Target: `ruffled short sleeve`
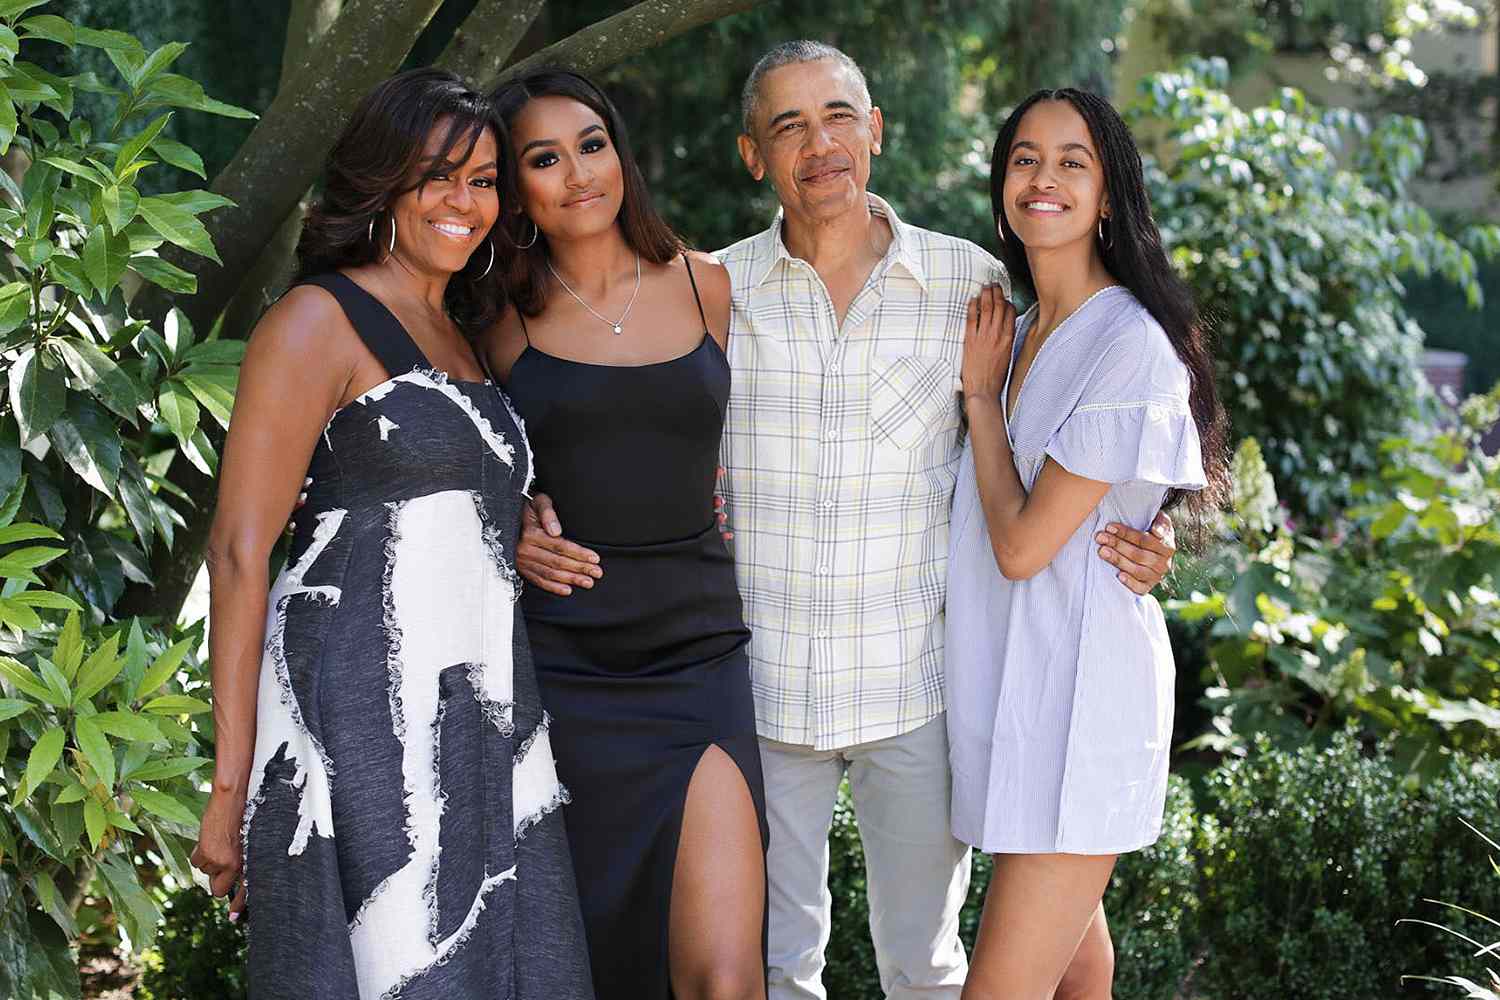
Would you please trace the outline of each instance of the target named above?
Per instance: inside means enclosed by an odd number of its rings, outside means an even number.
[[[1206,486],[1199,434],[1188,404],[1189,376],[1160,327],[1148,318],[1126,334],[1117,337],[1101,355],[1078,402],[1047,443],[1044,452],[1066,470],[1084,478],[1111,483],[1141,481],[1179,489],[1200,489]]]

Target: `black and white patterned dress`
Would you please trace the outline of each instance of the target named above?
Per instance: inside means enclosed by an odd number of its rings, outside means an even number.
[[[585,1000],[593,996],[574,879],[559,809],[566,796],[554,767],[546,717],[540,706],[512,563],[532,461],[523,430],[498,389],[488,382],[453,381],[433,369],[392,314],[348,277],[335,273],[308,281],[335,295],[360,337],[393,376],[333,414],[309,463],[312,480],[285,568],[270,591],[253,768],[244,828],[249,916],[249,993],[256,1000],[463,1000]]]

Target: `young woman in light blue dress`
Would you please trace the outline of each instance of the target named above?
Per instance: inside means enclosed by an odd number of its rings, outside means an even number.
[[[1103,98],[1069,89],[1034,94],[1005,122],[992,155],[992,199],[1003,261],[1016,284],[1034,293],[1037,302],[1019,320],[995,288],[970,305],[962,378],[970,432],[956,491],[948,577],[947,672],[955,837],[995,856],[995,869],[964,995],[969,1000],[1108,1000],[1114,962],[1101,900],[1117,855],[1151,844],[1160,832],[1172,731],[1174,665],[1158,601],[1119,586],[1093,551],[1109,521],[1145,528],[1159,509],[1186,500],[1191,513],[1209,507],[1223,493],[1225,428],[1204,333],[1190,294],[1171,269],[1150,211],[1139,153],[1123,121]]]

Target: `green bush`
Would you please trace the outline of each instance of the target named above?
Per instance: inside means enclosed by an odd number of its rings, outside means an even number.
[[[1198,830],[1191,791],[1184,779],[1171,778],[1162,836],[1154,846],[1121,857],[1104,901],[1116,949],[1117,965],[1114,995],[1117,1000],[1172,1000],[1194,957],[1197,944],[1198,877],[1194,860]],[[830,887],[833,898],[833,921],[823,982],[829,996],[845,1000],[879,1000],[881,993],[868,927],[869,913],[864,859],[846,784],[841,790],[830,840]],[[975,852],[969,897],[961,913],[960,932],[967,950],[972,951],[992,867],[989,856]]]
[[[1277,748],[1261,736],[1247,757],[1230,759],[1209,777],[1207,803],[1215,818],[1205,823],[1201,919],[1205,949],[1194,985],[1213,1000],[1276,997],[1280,1000],[1360,1000],[1397,994],[1403,974],[1432,974],[1464,965],[1470,958],[1463,942],[1397,924],[1426,898],[1460,898],[1482,912],[1500,912],[1500,882],[1475,883],[1475,873],[1488,864],[1482,844],[1463,829],[1458,817],[1493,815],[1500,779],[1496,764],[1450,756],[1441,771],[1419,787],[1403,780],[1402,768],[1385,753],[1367,754],[1354,734],[1336,733],[1326,747]],[[1459,914],[1454,927],[1472,935],[1479,920]]]
[[[1500,391],[1465,402],[1456,425],[1383,441],[1380,473],[1350,488],[1363,502],[1329,540],[1295,532],[1276,508],[1276,490],[1253,439],[1243,446],[1234,463],[1237,514],[1206,576],[1220,584],[1167,603],[1172,617],[1189,624],[1213,621],[1208,631],[1207,706],[1214,714],[1210,731],[1189,745],[1239,753],[1256,733],[1291,746],[1355,723],[1368,738],[1391,736],[1401,764],[1421,773],[1445,767],[1445,752],[1456,749],[1492,756],[1500,752],[1500,501],[1500,462],[1478,449],[1478,430],[1492,424],[1500,407]]]
[[[1428,981],[1464,988],[1468,1000],[1500,1000],[1500,972],[1493,963],[1496,955],[1500,953],[1500,940],[1486,942],[1485,938],[1495,936],[1493,929],[1477,940],[1447,923],[1421,918],[1410,918],[1407,922],[1437,929],[1475,948],[1472,961],[1465,963],[1464,970],[1468,975],[1453,973],[1446,975],[1418,975],[1411,978],[1421,981]],[[1426,901],[1449,911],[1477,918],[1496,927],[1500,927],[1500,921],[1482,914],[1457,902],[1436,900]],[[1465,820],[1466,826],[1495,850],[1500,851],[1500,846]],[[1500,879],[1500,865],[1491,855],[1489,876]]]
[[[144,974],[135,995],[142,1000],[193,1000],[212,997],[216,1000],[243,1000],[247,996],[244,966],[245,935],[242,926],[229,921],[226,907],[198,888],[192,885],[170,892],[163,905],[163,920],[155,947],[143,955]]]
[[[1472,250],[1439,231],[1429,214],[1412,200],[1408,185],[1426,153],[1426,132],[1417,120],[1391,115],[1374,125],[1350,111],[1314,109],[1297,90],[1285,90],[1267,107],[1244,112],[1223,92],[1229,73],[1222,59],[1146,79],[1127,116],[1149,151],[1147,173],[1153,205],[1174,262],[1207,309],[1217,336],[1220,390],[1237,435],[1258,437],[1287,500],[1297,513],[1326,518],[1349,502],[1353,483],[1379,467],[1378,440],[1397,433],[1423,397],[1417,362],[1424,334],[1403,306],[1401,273],[1437,274],[1457,285],[1474,307],[1481,299]],[[1465,243],[1490,255],[1500,246],[1500,229],[1482,225],[1464,234]]]

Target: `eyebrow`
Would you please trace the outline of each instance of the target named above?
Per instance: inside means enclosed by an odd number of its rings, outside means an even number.
[[[556,139],[547,138],[534,140],[526,144],[520,152],[521,157],[525,155],[534,148],[560,145]],[[587,126],[579,132],[577,138],[581,139],[593,132],[601,132],[606,131],[601,124],[596,123]]]
[[[799,117],[803,114],[802,109],[792,109],[782,112],[773,117],[767,127],[773,129],[782,122],[789,119]],[[826,102],[823,106],[823,110],[832,110],[839,109],[855,111],[859,111],[851,102],[840,99]]]
[[[1095,155],[1088,147],[1080,143],[1070,142],[1059,147],[1060,151],[1064,152],[1081,151],[1092,159]],[[1019,140],[1012,145],[1012,152],[1023,147],[1040,152],[1042,148],[1039,144],[1028,140]]]

